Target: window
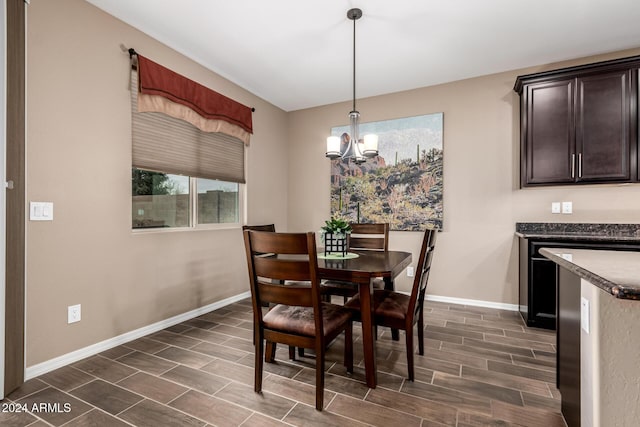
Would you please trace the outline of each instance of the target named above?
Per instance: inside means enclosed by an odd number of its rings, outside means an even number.
[[[162,228],[185,228],[217,224],[232,224],[240,222],[240,184],[211,179],[197,178],[133,168],[132,173],[132,229]]]
[[[132,229],[166,228],[183,229],[198,227],[214,227],[219,224],[239,224],[242,199],[241,189],[244,182],[244,155],[249,133],[252,129],[250,124],[251,112],[248,107],[242,107],[248,115],[249,127],[241,132],[223,125],[225,131],[204,130],[178,113],[179,118],[172,115],[176,109],[183,112],[182,107],[157,98],[145,98],[138,90],[138,72],[132,67],[131,74],[132,145]],[[170,76],[170,81],[179,80],[189,88],[196,83],[185,83],[182,76]],[[138,110],[139,99],[146,100],[145,108]],[[213,94],[214,99],[219,100],[220,95]],[[233,107],[236,103],[228,99]],[[162,108],[155,110],[159,104]]]

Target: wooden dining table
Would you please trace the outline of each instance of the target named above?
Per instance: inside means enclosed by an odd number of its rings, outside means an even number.
[[[318,265],[320,278],[354,283],[354,287],[358,287],[361,305],[361,318],[363,335],[362,339],[363,343],[366,382],[368,387],[375,388],[377,383],[376,352],[372,297],[373,290],[372,279],[380,277],[384,278],[388,289],[392,281],[412,262],[412,253],[400,251],[349,251],[359,256],[355,258],[345,259],[324,259],[318,256]],[[319,249],[318,254],[323,253]]]

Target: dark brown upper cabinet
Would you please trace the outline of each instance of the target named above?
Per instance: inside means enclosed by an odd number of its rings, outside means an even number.
[[[640,65],[640,56],[540,73],[518,76],[514,89],[521,96],[521,186],[585,184],[638,181],[637,134],[638,69]]]

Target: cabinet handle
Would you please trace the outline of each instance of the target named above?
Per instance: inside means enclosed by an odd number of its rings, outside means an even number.
[[[582,176],[582,153],[579,153],[578,156],[578,177],[581,178]]]
[[[572,154],[571,159],[571,178],[575,178],[575,154]]]

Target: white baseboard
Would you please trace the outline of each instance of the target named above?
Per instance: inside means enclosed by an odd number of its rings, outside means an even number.
[[[426,295],[424,300],[439,302],[457,304],[471,306],[484,307],[489,308],[500,309],[510,311],[519,311],[519,305],[515,304],[499,303],[495,302],[478,300],[449,297],[433,295]]]
[[[25,381],[80,360],[150,334],[182,322],[204,314],[223,307],[251,296],[249,291],[208,305],[155,323],[97,343],[32,366],[26,368],[25,373]]]

